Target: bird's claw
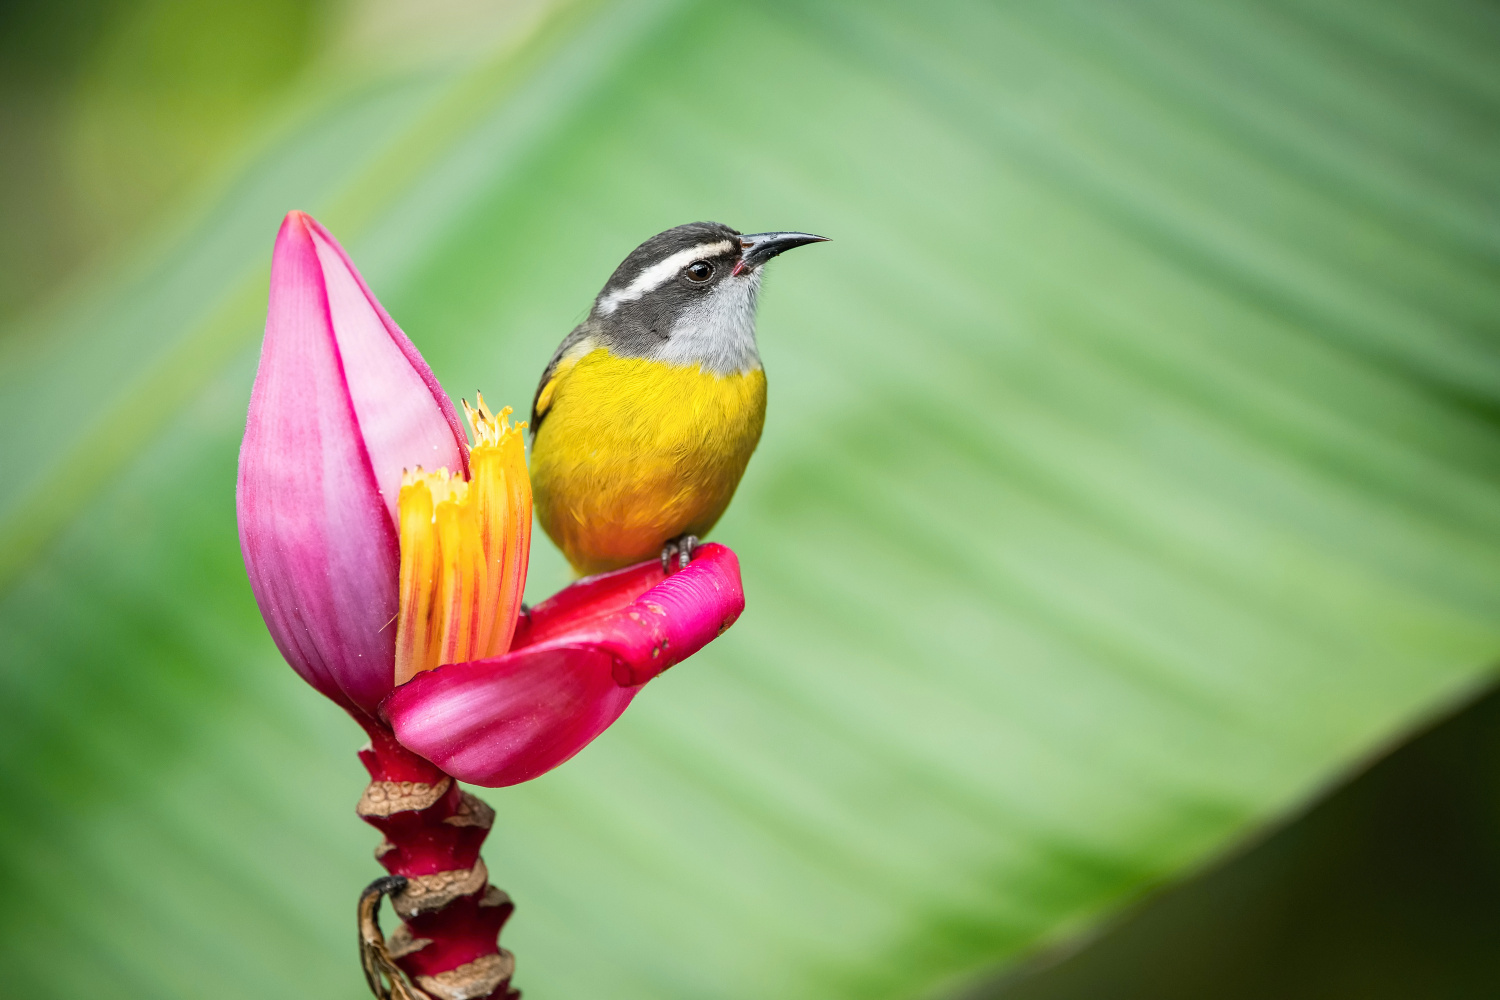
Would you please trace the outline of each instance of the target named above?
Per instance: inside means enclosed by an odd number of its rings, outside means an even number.
[[[668,575],[677,570],[686,569],[690,563],[694,553],[699,545],[699,539],[692,535],[684,535],[669,541],[662,547],[661,558],[663,572]]]

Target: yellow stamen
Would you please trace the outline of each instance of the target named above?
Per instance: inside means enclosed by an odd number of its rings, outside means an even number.
[[[514,631],[529,555],[532,502],[521,432],[526,424],[509,425],[510,407],[492,414],[480,395],[475,408],[463,403],[474,437],[468,481],[444,468],[430,473],[419,468],[405,472],[398,502],[401,565],[394,683],[399,685],[422,671],[446,664],[498,656],[508,650]]]

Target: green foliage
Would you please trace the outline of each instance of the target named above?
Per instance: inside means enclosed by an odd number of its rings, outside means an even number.
[[[222,150],[306,62],[311,18],[317,7],[305,0],[261,0],[250,4],[224,0],[196,0],[192,5],[152,0],[133,8],[80,82],[70,144],[72,164],[80,188],[93,213],[118,229],[134,215],[170,198],[170,193]]]
[[[0,226],[0,325],[45,299],[83,261],[97,261],[148,219],[181,206],[184,187],[195,185],[243,143],[245,130],[260,120],[304,70],[321,32],[314,30],[326,0],[196,0],[192,4],[158,0],[25,0],[0,7]]]
[[[1171,877],[1298,802],[1395,732],[1482,680],[1500,648],[1500,289],[1495,282],[1500,29],[1482,4],[1336,0],[1260,3],[660,3],[574,3],[493,62],[389,79],[310,102],[193,223],[0,344],[0,418],[7,475],[0,483],[0,796],[6,980],[35,997],[360,996],[351,925],[356,891],[378,871],[352,807],[361,786],[356,729],[280,664],[244,584],[233,522],[233,466],[259,335],[271,238],[286,209],[306,208],[332,228],[452,391],[525,406],[543,362],[619,258],[644,236],[693,217],[833,236],[772,265],[760,323],[772,401],[763,445],[717,537],[740,551],[750,607],[733,632],[650,687],[619,724],[573,762],[533,784],[487,794],[500,816],[486,857],[520,907],[506,938],[528,997],[909,997],[931,994],[1081,926],[1152,882]],[[566,581],[562,560],[539,538],[530,591],[543,595]]]
[[[1291,822],[1134,908],[1080,948],[1040,956],[1026,968],[1008,970],[999,981],[965,994],[965,1000],[1311,1000],[1344,997],[1377,1000],[1488,998],[1500,993],[1500,907],[1500,807],[1500,689],[1491,688],[1483,697],[1401,745]]]

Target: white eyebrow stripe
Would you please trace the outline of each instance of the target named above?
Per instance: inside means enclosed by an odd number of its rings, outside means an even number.
[[[678,270],[695,260],[732,249],[735,244],[728,239],[711,243],[706,243],[680,251],[645,269],[626,287],[601,296],[597,307],[600,315],[609,315],[625,302],[637,300],[664,283],[676,274]]]

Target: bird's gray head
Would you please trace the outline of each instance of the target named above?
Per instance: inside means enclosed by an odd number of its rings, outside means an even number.
[[[805,233],[775,232],[745,235],[717,222],[695,222],[670,229],[648,239],[626,257],[599,294],[585,326],[616,353],[684,365],[701,364],[705,370],[727,375],[760,367],[755,338],[756,302],[764,263],[788,249],[826,239]]]

